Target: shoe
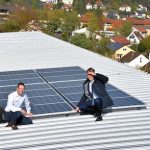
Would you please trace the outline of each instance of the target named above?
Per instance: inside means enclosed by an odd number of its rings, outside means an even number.
[[[12,126],[9,122],[5,127],[11,127]]]
[[[18,130],[18,127],[15,125],[10,126],[12,127],[12,130]]]
[[[96,122],[97,121],[102,121],[103,120],[102,116],[97,116]]]

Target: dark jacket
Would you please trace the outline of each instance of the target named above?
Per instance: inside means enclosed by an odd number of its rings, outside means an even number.
[[[96,95],[102,99],[102,107],[103,109],[113,105],[113,101],[112,100],[108,94],[107,89],[106,91],[106,87],[105,85],[108,81],[109,80],[108,77],[105,76],[101,74],[97,73],[94,77],[94,81],[92,85],[92,88]],[[92,99],[92,95],[91,97],[90,93],[88,89],[88,86],[90,81],[87,78],[86,81],[83,83],[84,93],[82,97],[77,106],[80,106],[80,104],[86,102],[88,100]]]

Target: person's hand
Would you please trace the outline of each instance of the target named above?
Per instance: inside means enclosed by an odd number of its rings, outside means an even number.
[[[21,109],[21,112],[25,117],[27,113],[26,111],[27,110]]]
[[[88,72],[87,76],[88,75],[89,76],[93,76],[93,78],[96,74],[93,72]]]
[[[94,72],[90,72],[89,75],[95,76],[96,74]]]
[[[31,113],[27,113],[26,116],[28,117],[32,117],[33,115],[33,113],[29,112]]]
[[[78,108],[77,106],[75,109],[76,112],[79,112],[80,110],[79,106]]]

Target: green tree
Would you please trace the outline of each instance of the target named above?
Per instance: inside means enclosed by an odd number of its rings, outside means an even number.
[[[66,33],[67,38],[68,37],[73,33],[71,32],[78,28],[80,24],[78,16],[76,12],[74,11],[70,11],[72,12],[67,12],[66,11],[65,16],[62,21],[61,28],[64,33]]]
[[[97,51],[98,53],[107,57],[112,57],[113,52],[107,48],[108,43],[110,43],[110,39],[106,37],[104,37],[101,39],[100,40],[97,47]]]
[[[88,27],[89,31],[93,32],[92,33],[96,31],[97,30],[99,30],[99,18],[93,13],[91,13],[89,20]]]
[[[137,44],[133,44],[130,48],[135,51],[138,51],[138,45]]]
[[[61,9],[64,4],[61,0],[58,0],[58,1],[54,8],[57,9]]]
[[[145,52],[149,51],[150,49],[150,36],[142,40],[141,41],[138,46],[138,51],[142,53]]]
[[[92,43],[90,39],[89,39],[85,37],[87,36],[78,34],[72,37],[71,38],[70,42],[73,44],[86,49],[91,50],[92,50]]]
[[[20,30],[21,28],[20,29],[20,24],[17,22],[13,20],[7,20],[9,21],[4,22],[6,23],[0,24],[0,32],[16,32]]]
[[[126,37],[127,36],[131,33],[132,29],[132,24],[129,22],[125,22],[122,27],[121,27],[119,31],[120,31],[120,34]]]
[[[61,27],[62,23],[62,19],[64,18],[64,11],[63,10],[59,10],[55,9],[57,10],[52,10],[48,12],[47,21],[48,21],[47,24],[47,31],[46,32],[51,35],[53,35],[56,31],[57,29]]]
[[[74,0],[73,3],[73,7],[76,12],[77,10],[77,13],[81,14],[81,15],[85,13],[86,11],[86,0]]]

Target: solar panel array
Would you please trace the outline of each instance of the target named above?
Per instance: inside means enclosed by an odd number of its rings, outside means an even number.
[[[7,102],[8,97],[9,96],[7,95],[16,90],[16,85],[20,82],[24,82],[26,86],[26,92],[30,100],[32,106],[32,110],[34,114],[43,114],[60,112],[71,111],[73,107],[75,107],[79,101],[83,93],[83,83],[86,77],[86,71],[81,68],[77,66],[73,67],[52,68],[42,69],[37,69],[36,71],[32,70],[13,71],[5,72],[0,72],[0,105],[1,107],[5,107]],[[113,100],[114,102],[113,108],[122,107],[134,106],[139,105],[143,105],[143,103],[124,92],[109,84],[106,85],[109,94]]]
[[[9,96],[7,95],[16,90],[16,85],[20,82],[24,82],[26,86],[26,93],[28,96],[30,100],[32,108],[32,112],[35,114],[41,114],[57,112],[69,111],[72,109],[56,91],[48,84],[43,80],[39,74],[38,74],[33,70],[26,70],[28,71],[22,70],[24,71],[20,71],[2,72],[0,74],[0,106],[5,107],[7,102],[8,97]]]
[[[75,107],[81,98],[83,94],[83,83],[85,80],[86,76],[86,72],[82,68],[75,66],[77,67],[70,67],[56,68],[50,69],[52,68],[45,69],[41,69],[37,70],[38,73],[46,79],[48,83],[54,87],[60,94],[64,96],[67,101],[73,106]],[[109,94],[113,100],[114,103],[113,108],[122,107],[134,106],[139,105],[143,105],[143,103],[130,95],[124,92],[109,84],[107,84],[106,87]]]

